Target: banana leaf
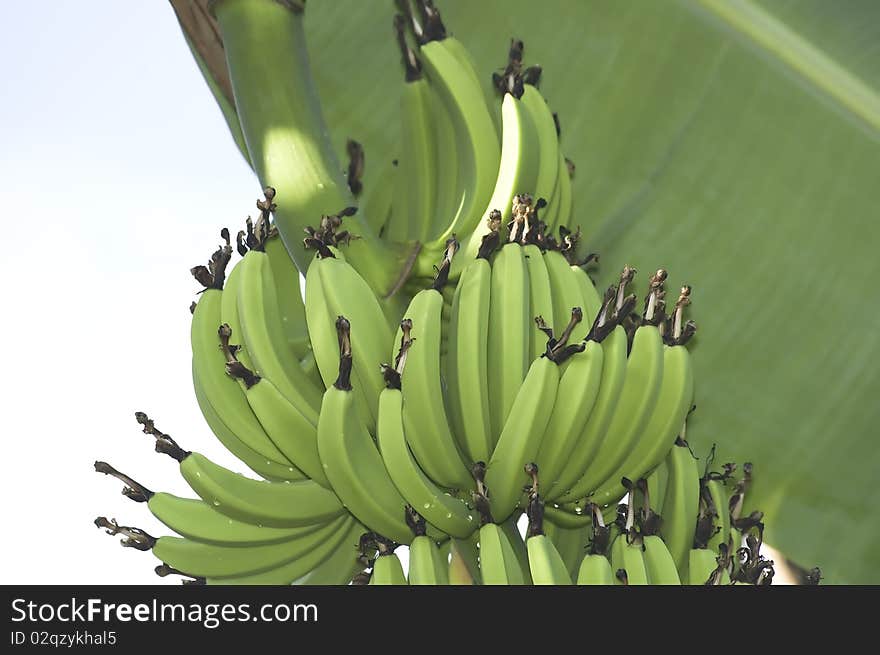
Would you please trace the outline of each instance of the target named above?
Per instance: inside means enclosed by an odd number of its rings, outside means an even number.
[[[692,315],[700,327],[692,346],[698,388],[688,438],[699,456],[718,443],[717,461],[754,462],[754,481],[748,505],[765,511],[766,539],[803,567],[821,566],[826,583],[880,583],[880,490],[875,473],[880,467],[880,372],[880,300],[876,291],[880,165],[880,6],[875,0],[666,0],[511,0],[499,1],[437,0],[449,31],[465,43],[485,76],[504,65],[510,37],[525,40],[525,63],[543,66],[541,89],[561,121],[563,149],[577,167],[573,185],[576,213],[588,250],[601,254],[596,283],[607,287],[625,263],[639,268],[642,285],[656,267],[668,268],[671,294],[679,283],[694,285]],[[309,0],[306,18],[310,54],[328,123],[341,156],[348,136],[365,144],[367,168],[395,155],[397,103],[402,74],[391,26],[392,1]]]

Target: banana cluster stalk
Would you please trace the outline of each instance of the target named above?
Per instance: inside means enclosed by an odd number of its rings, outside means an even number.
[[[604,584],[769,584],[774,564],[762,557],[763,514],[742,515],[752,466],[736,481],[733,463],[712,471],[713,452],[701,467],[684,438],[694,398],[694,374],[687,345],[697,326],[685,316],[692,288],[667,296],[668,273],[662,267],[649,276],[639,304],[635,268],[625,265],[613,285],[600,292],[586,269],[597,257],[580,255],[581,230],[573,227],[571,167],[562,153],[558,120],[538,88],[542,69],[523,65],[524,43],[512,39],[506,65],[483,82],[463,44],[448,35],[431,1],[403,2],[394,23],[405,74],[400,100],[401,134],[393,168],[371,179],[362,146],[349,140],[348,188],[364,202],[312,218],[295,258],[277,220],[282,193],[269,186],[236,238],[223,229],[219,248],[191,273],[203,288],[191,312],[192,375],[198,404],[215,437],[251,472],[246,476],[224,468],[200,453],[185,450],[141,411],[135,417],[158,451],[174,459],[194,498],[152,491],[102,461],[94,469],[123,481],[125,496],[142,504],[177,536],[154,536],[100,516],[95,525],[123,536],[123,545],[154,553],[158,575],[180,574],[191,584]],[[373,286],[348,256],[370,228],[386,242],[419,244],[394,292]],[[224,31],[235,23],[220,0]],[[404,545],[410,551],[406,571],[398,552]],[[300,262],[306,262],[304,294],[300,290]]]

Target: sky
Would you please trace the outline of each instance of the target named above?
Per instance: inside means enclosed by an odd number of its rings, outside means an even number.
[[[145,508],[121,496],[121,483],[94,472],[93,461],[104,460],[151,488],[192,496],[172,460],[153,452],[152,439],[141,433],[133,412],[143,410],[186,448],[201,451],[233,470],[246,470],[215,439],[201,417],[190,383],[189,308],[199,288],[188,272],[191,266],[206,261],[218,244],[221,226],[237,231],[260,194],[260,186],[241,157],[181,35],[169,3],[91,0],[46,3],[0,3],[0,205],[7,244],[0,256],[2,370],[4,443],[0,501],[5,524],[0,557],[5,564],[0,583],[157,583],[152,555],[122,548],[91,523],[101,514],[158,534],[166,533]]]

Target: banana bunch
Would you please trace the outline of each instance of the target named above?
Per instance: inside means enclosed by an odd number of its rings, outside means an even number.
[[[197,402],[214,435],[257,477],[243,476],[181,447],[143,412],[135,416],[160,452],[174,459],[196,498],[154,492],[101,461],[94,468],[125,482],[124,492],[179,536],[157,537],[99,516],[95,525],[124,536],[123,545],[150,551],[162,562],[156,571],[210,584],[764,584],[772,581],[773,565],[760,555],[763,514],[741,516],[752,467],[733,484],[734,465],[701,473],[684,437],[694,397],[694,374],[687,346],[697,327],[684,317],[692,292],[686,284],[669,303],[665,268],[650,275],[641,307],[631,289],[638,271],[626,265],[612,286],[600,293],[586,270],[596,255],[579,258],[580,228],[572,229],[571,163],[561,154],[559,122],[538,89],[540,67],[523,67],[523,42],[512,40],[505,69],[492,75],[492,90],[485,88],[466,49],[446,31],[432,2],[401,2],[395,28],[404,67],[399,155],[370,188],[362,146],[350,140],[349,188],[362,195],[366,221],[388,242],[418,242],[418,253],[390,303],[346,258],[347,247],[360,238],[342,225],[361,209],[351,205],[307,228],[305,286],[275,223],[277,191],[269,186],[234,243],[228,230],[207,263],[190,270],[203,289],[191,309],[192,373]],[[408,548],[408,568],[395,552]]]

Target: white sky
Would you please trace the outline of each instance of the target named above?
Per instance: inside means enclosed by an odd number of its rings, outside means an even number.
[[[4,518],[0,557],[4,564],[0,583],[156,583],[153,555],[122,548],[91,523],[100,514],[137,525],[155,534],[165,534],[146,509],[120,496],[121,483],[93,472],[93,460],[103,459],[153,489],[191,495],[171,459],[153,452],[151,439],[140,433],[133,412],[144,409],[185,447],[201,451],[236,470],[246,470],[214,440],[200,414],[191,388],[188,307],[198,287],[187,270],[206,259],[219,242],[219,227],[237,228],[259,195],[259,185],[242,160],[184,42],[168,2],[76,1],[0,3],[0,205],[6,245],[0,255],[0,341],[4,346],[2,370],[3,441],[0,510]]]

